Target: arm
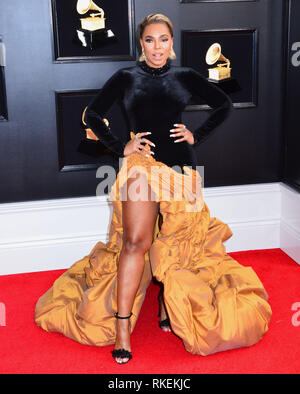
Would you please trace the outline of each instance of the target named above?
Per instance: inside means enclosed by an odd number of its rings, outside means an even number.
[[[104,123],[103,119],[107,111],[112,105],[117,100],[122,97],[122,91],[124,87],[124,77],[122,78],[121,70],[119,70],[109,78],[97,95],[93,98],[87,107],[84,118],[84,121],[104,145],[120,157],[124,157],[124,150],[126,143],[122,141],[115,135],[111,131],[108,126]]]
[[[213,130],[227,118],[233,106],[230,98],[220,89],[210,82],[199,73],[192,69],[191,68],[188,77],[188,83],[191,94],[200,97],[212,108],[212,111],[205,122],[193,132],[194,140],[194,144],[191,146],[197,146],[207,139],[211,135]]]

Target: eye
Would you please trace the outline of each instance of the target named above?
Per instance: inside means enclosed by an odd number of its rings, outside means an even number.
[[[166,38],[165,38],[161,41],[166,42],[170,39]]]
[[[149,37],[148,39],[144,40],[148,43],[152,42],[152,41]]]

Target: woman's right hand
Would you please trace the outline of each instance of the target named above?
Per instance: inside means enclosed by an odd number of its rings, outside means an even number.
[[[134,152],[138,152],[140,154],[146,156],[144,157],[149,157],[151,156],[143,151],[148,152],[150,152],[154,156],[154,152],[150,151],[143,145],[142,146],[142,142],[146,143],[152,146],[155,146],[155,144],[151,142],[151,141],[147,139],[142,137],[146,135],[151,134],[151,132],[141,132],[136,134],[135,138],[134,138],[127,142],[124,149],[124,156],[127,156]],[[141,138],[141,141],[138,140],[138,138]]]

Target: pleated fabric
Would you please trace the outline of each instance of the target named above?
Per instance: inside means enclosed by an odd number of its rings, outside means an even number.
[[[185,167],[185,173],[181,174],[163,163],[157,161],[151,156],[147,158],[135,152],[123,159],[123,163],[109,194],[113,210],[107,243],[97,242],[89,254],[76,262],[56,280],[51,288],[39,298],[35,310],[35,323],[48,332],[59,332],[72,339],[86,345],[102,346],[114,344],[116,337],[116,320],[113,314],[117,311],[117,277],[118,263],[123,241],[122,210],[122,189],[128,178],[140,173],[145,177],[153,192],[153,199],[158,202],[163,220],[160,228],[156,219],[151,248],[145,255],[145,264],[142,278],[133,304],[131,322],[131,333],[133,331],[149,285],[153,275],[164,284],[164,298],[172,329],[175,334],[182,339],[185,348],[188,352],[205,356],[217,352],[242,347],[250,346],[258,342],[266,333],[272,313],[265,288],[252,268],[243,266],[227,254],[223,243],[233,235],[228,225],[211,215],[203,197],[201,186],[201,177],[196,170]],[[179,198],[178,190],[182,191],[183,198]],[[150,152],[150,147],[146,143],[146,147]],[[131,132],[131,139],[136,135]]]

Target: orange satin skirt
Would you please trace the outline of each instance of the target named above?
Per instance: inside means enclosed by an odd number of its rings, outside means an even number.
[[[109,240],[106,244],[98,241],[89,254],[76,262],[56,280],[51,288],[39,298],[35,310],[35,323],[48,332],[59,332],[72,339],[86,345],[102,346],[114,344],[116,337],[116,320],[113,313],[117,311],[117,274],[119,257],[122,247],[122,203],[119,192],[129,176],[133,176],[136,171],[145,174],[160,208],[163,220],[161,228],[156,220],[151,247],[145,255],[145,264],[142,278],[133,304],[131,322],[131,332],[133,332],[149,284],[153,276],[164,285],[164,299],[173,332],[182,339],[185,348],[188,352],[205,356],[216,352],[253,345],[259,341],[267,331],[272,312],[268,301],[268,295],[257,275],[251,267],[244,267],[227,254],[223,242],[232,237],[232,232],[227,224],[216,218],[211,216],[200,189],[194,199],[196,187],[201,183],[201,178],[197,170],[186,168],[185,173],[181,174],[162,163],[157,161],[151,156],[147,158],[135,152],[123,159],[123,163],[109,194],[113,207],[113,214],[110,225]],[[182,184],[186,184],[184,198],[175,198],[175,190],[181,189]],[[161,175],[157,177],[150,170],[154,167],[161,169]],[[165,198],[165,192],[170,193],[170,198]],[[131,139],[135,135],[131,131]],[[166,173],[171,181],[167,181]]]

